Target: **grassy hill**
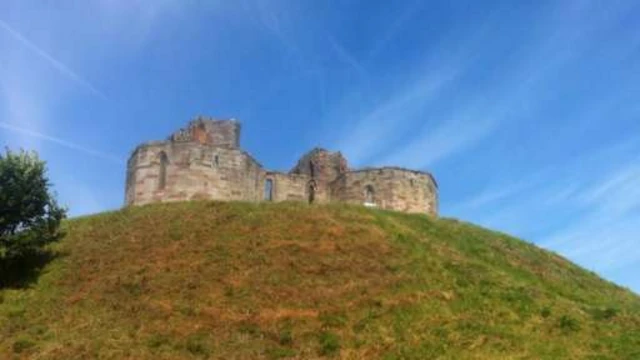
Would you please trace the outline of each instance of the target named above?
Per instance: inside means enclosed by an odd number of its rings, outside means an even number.
[[[312,359],[317,358],[384,359],[640,359],[640,297],[606,281],[556,255],[509,236],[450,219],[438,219],[341,205],[267,204],[193,202],[145,206],[66,221],[67,237],[52,249],[54,257],[28,286],[11,285],[0,289],[0,358],[51,359]]]

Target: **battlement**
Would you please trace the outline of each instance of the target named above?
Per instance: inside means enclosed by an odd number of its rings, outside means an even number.
[[[137,205],[156,202],[202,199],[256,201],[303,201],[311,203],[343,202],[400,211],[438,215],[438,187],[432,175],[421,171],[393,167],[350,169],[346,158],[340,153],[317,148],[305,153],[289,173],[267,170],[249,154],[240,148],[240,123],[234,119],[222,120],[205,117],[197,117],[181,129],[170,135],[166,141],[154,141],[141,144],[133,151],[127,164],[127,179],[125,195],[127,205]]]

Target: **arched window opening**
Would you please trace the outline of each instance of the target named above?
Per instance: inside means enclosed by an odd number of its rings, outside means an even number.
[[[313,162],[314,161],[310,161],[309,163],[310,175],[311,178],[315,178],[315,166]]]
[[[313,180],[309,182],[308,187],[308,200],[309,204],[312,204],[315,200],[316,184]]]
[[[219,156],[217,155],[215,155],[214,160],[215,167],[218,167],[219,165]]]
[[[374,193],[374,189],[371,185],[367,185],[365,188],[364,193],[364,205],[367,206],[376,206],[375,201]]]
[[[162,190],[165,189],[166,185],[167,171],[168,162],[168,158],[165,152],[161,152],[159,156],[160,160],[159,178],[158,183],[158,190]]]
[[[273,181],[272,179],[268,179],[265,181],[264,194],[264,200],[268,201],[272,201],[273,199]]]

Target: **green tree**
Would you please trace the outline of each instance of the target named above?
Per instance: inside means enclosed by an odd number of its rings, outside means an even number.
[[[7,149],[4,155],[0,153],[0,261],[15,259],[41,250],[44,245],[56,241],[61,237],[60,222],[66,215],[66,210],[58,205],[54,196],[49,190],[50,184],[46,175],[46,169],[45,162],[41,160],[35,152],[29,152],[22,150],[18,152],[13,152]]]

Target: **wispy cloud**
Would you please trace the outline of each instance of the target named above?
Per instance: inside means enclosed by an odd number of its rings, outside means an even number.
[[[400,14],[393,19],[386,22],[390,24],[384,33],[380,36],[378,40],[369,52],[367,58],[370,59],[376,57],[400,32],[408,21],[414,16],[415,16],[421,6],[424,6],[424,2],[419,0],[411,1],[408,6],[401,10]]]
[[[603,213],[615,215],[620,214],[624,214],[640,205],[640,164],[635,163],[622,168],[612,174],[583,193],[579,198],[582,203],[586,206],[591,206],[598,205]],[[635,160],[640,162],[640,157]]]
[[[428,167],[445,158],[470,147],[491,133],[498,126],[500,118],[484,115],[477,116],[463,115],[454,115],[451,119],[445,120],[434,126],[425,126],[412,142],[378,161],[381,164],[387,165],[392,164],[399,164],[410,167],[420,169]]]
[[[491,136],[507,123],[513,123],[542,109],[548,97],[562,90],[556,84],[564,69],[586,52],[592,44],[588,37],[609,27],[624,13],[623,7],[614,8],[605,15],[595,17],[593,21],[585,21],[591,7],[571,3],[542,10],[535,20],[535,29],[519,36],[529,36],[529,46],[521,47],[514,43],[506,50],[510,52],[509,57],[502,60],[499,73],[494,74],[496,81],[490,81],[475,91],[457,95],[455,104],[438,108],[428,106],[445,91],[448,97],[442,100],[452,102],[453,88],[468,89],[470,84],[467,77],[478,65],[490,60],[476,57],[477,53],[487,54],[479,49],[503,31],[502,15],[507,9],[496,10],[479,22],[476,31],[459,39],[450,38],[432,52],[439,55],[421,70],[407,69],[410,74],[422,73],[422,78],[436,78],[442,67],[436,64],[447,64],[455,71],[457,76],[437,87],[435,92],[429,92],[389,111],[388,103],[397,104],[396,98],[404,98],[408,88],[400,88],[386,95],[388,100],[358,115],[357,104],[344,110],[341,116],[356,117],[360,119],[344,130],[345,136],[337,145],[348,149],[347,153],[358,164],[366,160],[378,164],[394,164],[419,168],[429,167],[454,155],[467,151]],[[377,88],[384,88],[386,84],[371,84]],[[403,141],[393,141],[402,135]],[[407,137],[407,129],[413,129]],[[567,25],[566,18],[571,20]]]
[[[640,223],[640,157],[628,155],[638,153],[640,143],[633,141],[620,143],[582,155],[573,162],[557,167],[551,167],[518,181],[488,189],[451,208],[449,214],[530,238],[540,245],[558,252],[583,265],[601,272],[611,272],[640,262],[640,249],[637,245]],[[591,173],[591,178],[583,176]]]
[[[59,138],[28,129],[4,122],[0,122],[0,128],[8,130],[39,139],[41,139],[64,147],[73,150],[92,156],[106,160],[120,165],[124,163],[122,159],[116,156],[90,148]]]
[[[340,60],[348,65],[355,70],[358,75],[364,78],[368,77],[368,71],[363,67],[362,63],[358,60],[337,41],[332,35],[328,35],[327,37],[331,47],[338,56]]]
[[[301,62],[303,67],[311,67],[310,60],[295,40],[294,34],[288,30],[289,23],[286,19],[282,19],[287,12],[288,9],[279,8],[271,2],[248,0],[242,0],[240,3],[250,18],[261,26],[279,42],[289,55],[293,55],[297,60]]]
[[[364,111],[346,133],[344,137],[340,139],[336,147],[343,150],[354,164],[360,164],[370,160],[373,155],[382,150],[382,145],[393,139],[394,134],[391,129],[402,126],[398,122],[415,120],[420,114],[431,102],[436,100],[440,91],[455,79],[457,72],[452,70],[443,69],[438,73],[424,76],[396,93],[385,101]],[[346,116],[343,114],[335,113],[331,116]],[[351,111],[357,114],[352,107]]]
[[[636,157],[631,164],[622,165],[610,174],[594,181],[591,185],[573,196],[577,207],[588,210],[576,220],[564,228],[550,235],[541,242],[544,246],[562,250],[570,255],[582,258],[588,258],[589,262],[599,263],[604,266],[609,266],[613,265],[607,257],[603,258],[600,253],[604,250],[624,254],[619,260],[623,264],[622,259],[640,261],[640,249],[635,246],[640,229],[640,166],[640,157]]]
[[[539,178],[532,177],[524,180],[513,182],[503,185],[487,188],[481,192],[473,195],[459,203],[453,205],[448,212],[452,214],[458,214],[470,211],[477,211],[475,210],[485,211],[486,207],[494,205],[497,203],[507,199],[535,186],[540,183]]]
[[[431,107],[437,105],[443,94],[452,95],[452,90],[474,63],[476,57],[474,53],[479,45],[485,42],[490,33],[488,24],[494,17],[493,13],[489,18],[480,20],[476,31],[453,41],[452,34],[445,34],[441,43],[430,50],[430,54],[416,64],[406,66],[388,83],[389,77],[381,77],[367,85],[373,92],[357,87],[353,89],[354,93],[366,92],[365,97],[382,100],[378,102],[353,101],[349,104],[337,107],[332,113],[332,118],[353,119],[341,132],[345,135],[337,141],[335,146],[344,150],[352,162],[357,165],[368,163],[384,164],[389,163],[405,166],[422,167],[469,146],[492,131],[497,123],[493,117],[469,118],[471,112],[480,110],[476,106],[486,94],[481,94],[472,105],[456,110],[455,114],[435,115]],[[383,39],[375,44],[369,56],[374,56],[401,27],[403,19],[408,18],[420,4],[415,1],[400,15],[399,20],[386,31]],[[405,79],[404,85],[397,86],[401,79]]]
[[[11,36],[40,57],[45,60],[58,71],[95,95],[103,99],[107,99],[106,95],[89,82],[67,66],[43,50],[35,44],[26,38],[20,33],[4,21],[0,19],[0,27],[10,34]]]

